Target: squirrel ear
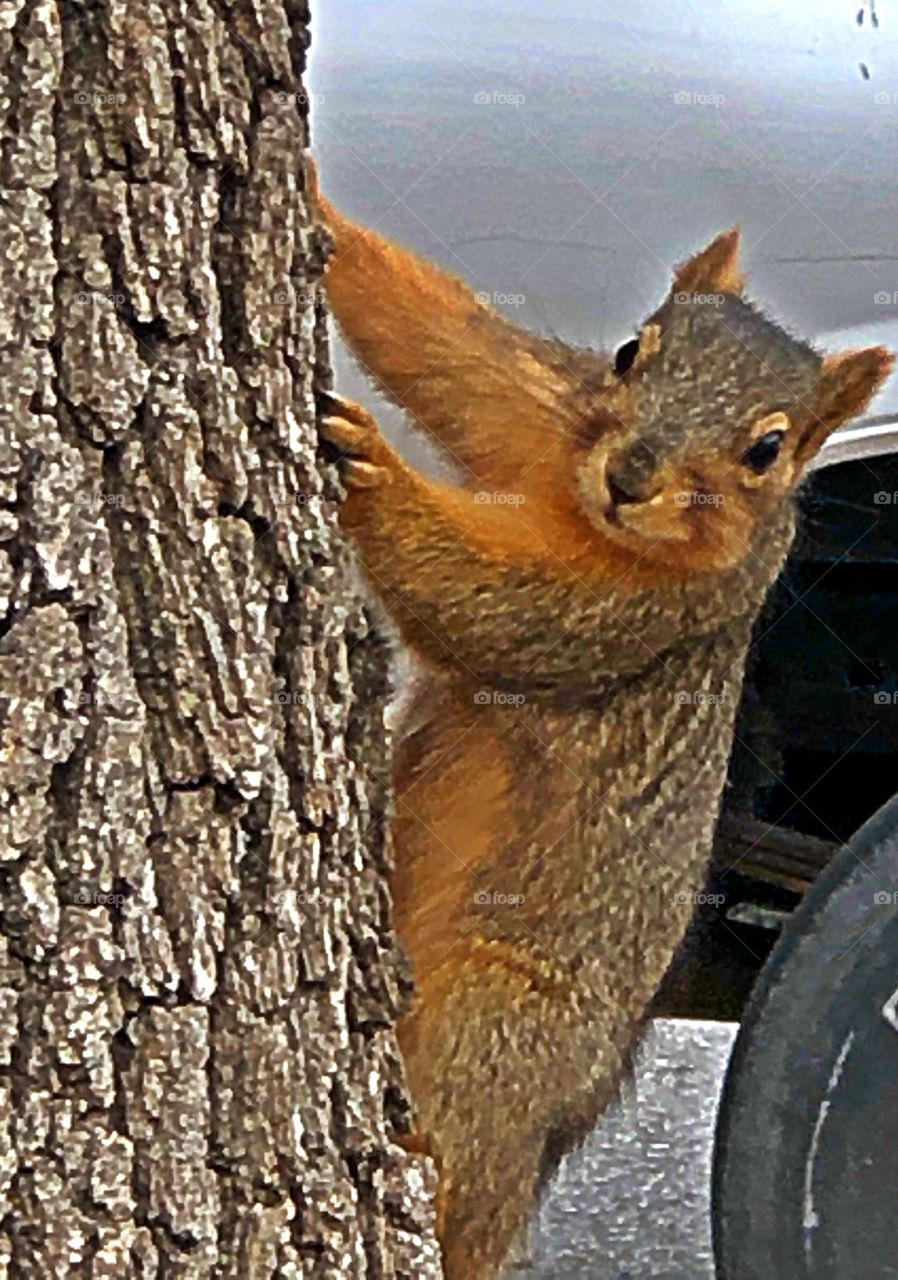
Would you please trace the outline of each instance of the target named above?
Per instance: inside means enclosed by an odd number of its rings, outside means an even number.
[[[804,400],[811,413],[810,421],[796,452],[796,461],[804,461],[815,454],[829,435],[839,426],[855,417],[863,410],[891,373],[895,360],[894,353],[884,346],[878,346],[829,354],[823,358],[819,379],[814,389]]]
[[[741,294],[745,282],[739,267],[739,259],[741,232],[735,227],[721,233],[702,250],[675,268],[673,292]]]

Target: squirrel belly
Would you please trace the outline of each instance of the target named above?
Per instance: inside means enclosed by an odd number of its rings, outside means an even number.
[[[492,1277],[526,1226],[537,1189],[559,1158],[585,1135],[611,1100],[643,1026],[644,1015],[689,922],[695,893],[701,890],[726,771],[748,630],[746,624],[655,663],[635,689],[623,682],[598,694],[594,705],[568,709],[458,684],[444,688],[427,722],[398,745],[394,897],[397,929],[411,955],[417,999],[398,1030],[424,1148],[436,1155],[440,1170],[439,1207],[447,1280]]]

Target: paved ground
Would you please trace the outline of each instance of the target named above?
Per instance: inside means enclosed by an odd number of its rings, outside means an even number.
[[[713,1280],[708,1211],[708,1194],[713,1124],[722,1077],[736,1028],[734,1024],[658,1021],[651,1030],[627,1096],[581,1150],[568,1157],[540,1211],[533,1239],[533,1267],[512,1271],[508,1280]]]

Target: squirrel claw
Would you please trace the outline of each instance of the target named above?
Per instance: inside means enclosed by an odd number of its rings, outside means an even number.
[[[340,418],[361,427],[377,431],[377,422],[372,413],[363,406],[357,402],[340,397],[332,393],[322,393],[322,400],[326,418]]]
[[[320,424],[320,435],[343,452],[339,462],[341,474],[347,488],[362,489],[372,488],[391,481],[395,463],[395,455],[382,437],[376,419],[365,409],[356,403],[329,396],[327,400],[327,413]]]
[[[358,459],[349,459],[343,463],[342,472],[342,479],[347,488],[370,488],[389,482],[391,477],[387,469],[366,461]]]
[[[320,433],[324,438],[348,452],[354,452],[367,433],[367,429],[357,425],[340,416],[330,416],[323,419],[320,425]]]

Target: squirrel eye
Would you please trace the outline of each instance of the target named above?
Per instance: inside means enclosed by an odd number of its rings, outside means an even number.
[[[630,370],[639,351],[640,339],[636,337],[627,341],[618,348],[614,360],[614,372],[618,377],[622,376]]]
[[[741,462],[757,474],[763,474],[774,464],[779,457],[784,436],[783,431],[776,430],[765,433],[742,455]]]

